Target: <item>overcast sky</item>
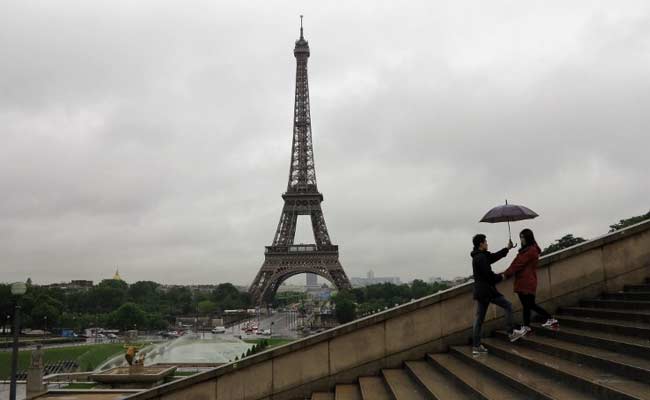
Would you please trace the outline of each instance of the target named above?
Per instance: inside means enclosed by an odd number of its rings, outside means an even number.
[[[246,1],[4,1],[0,9],[0,282],[32,278],[36,283],[112,277],[116,265],[127,282],[149,279],[165,283],[250,283],[263,262],[264,246],[271,243],[278,221],[289,168],[295,76],[294,42],[298,37],[299,15],[305,13],[305,35],[310,45],[309,73],[316,169],[329,231],[349,276],[364,276],[370,268],[377,276],[396,275],[404,279],[471,275],[469,254],[472,234],[483,231],[494,248],[507,242],[507,226],[476,223],[487,210],[505,200],[528,206],[541,215],[534,221],[513,224],[514,231],[531,226],[544,246],[568,232],[589,238],[606,232],[616,220],[650,210],[650,169],[648,165],[650,114],[650,4],[646,1],[508,1],[310,2]],[[307,223],[299,228],[297,241],[308,241]]]

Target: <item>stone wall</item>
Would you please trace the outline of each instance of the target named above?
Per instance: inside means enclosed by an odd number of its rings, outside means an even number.
[[[128,397],[135,400],[153,399],[180,400],[301,399],[315,391],[331,389],[336,383],[354,382],[359,375],[377,374],[383,368],[400,366],[405,360],[422,358],[427,352],[444,351],[449,345],[467,342],[472,323],[474,307],[471,282],[350,323],[281,347],[276,348],[219,368]],[[603,292],[620,290],[624,284],[638,283],[650,275],[650,221],[646,221],[621,231],[615,232],[542,258],[538,272],[538,301],[551,311],[559,306],[575,304],[579,299],[596,296]],[[485,330],[495,329],[502,322],[503,316],[495,307],[491,307],[486,320]],[[510,299],[518,312],[521,305],[512,291],[512,281],[508,280],[499,284],[499,290]]]

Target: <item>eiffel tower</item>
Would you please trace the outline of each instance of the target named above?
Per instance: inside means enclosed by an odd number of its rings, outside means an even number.
[[[339,261],[338,246],[331,243],[321,206],[324,197],[317,188],[312,139],[307,64],[310,51],[307,40],[303,37],[302,16],[301,17],[300,38],[295,42],[294,55],[297,61],[291,162],[287,190],[283,195],[284,205],[272,245],[266,246],[264,262],[249,290],[253,303],[260,305],[270,303],[282,282],[295,275],[303,273],[311,273],[321,276],[336,286],[338,290],[352,287]],[[297,220],[299,215],[309,215],[316,244],[294,244]]]

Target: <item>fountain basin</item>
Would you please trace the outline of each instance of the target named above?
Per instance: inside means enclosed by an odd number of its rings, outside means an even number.
[[[89,379],[105,385],[109,385],[114,388],[142,388],[155,386],[163,383],[166,377],[173,375],[177,368],[176,366],[140,366],[118,367],[90,375]]]

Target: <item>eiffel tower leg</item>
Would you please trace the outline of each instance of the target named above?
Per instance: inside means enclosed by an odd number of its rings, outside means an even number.
[[[274,246],[281,245],[288,245],[293,244],[293,242],[295,235],[297,220],[297,214],[294,209],[290,206],[285,204],[283,208],[279,223],[276,232],[273,243]]]

